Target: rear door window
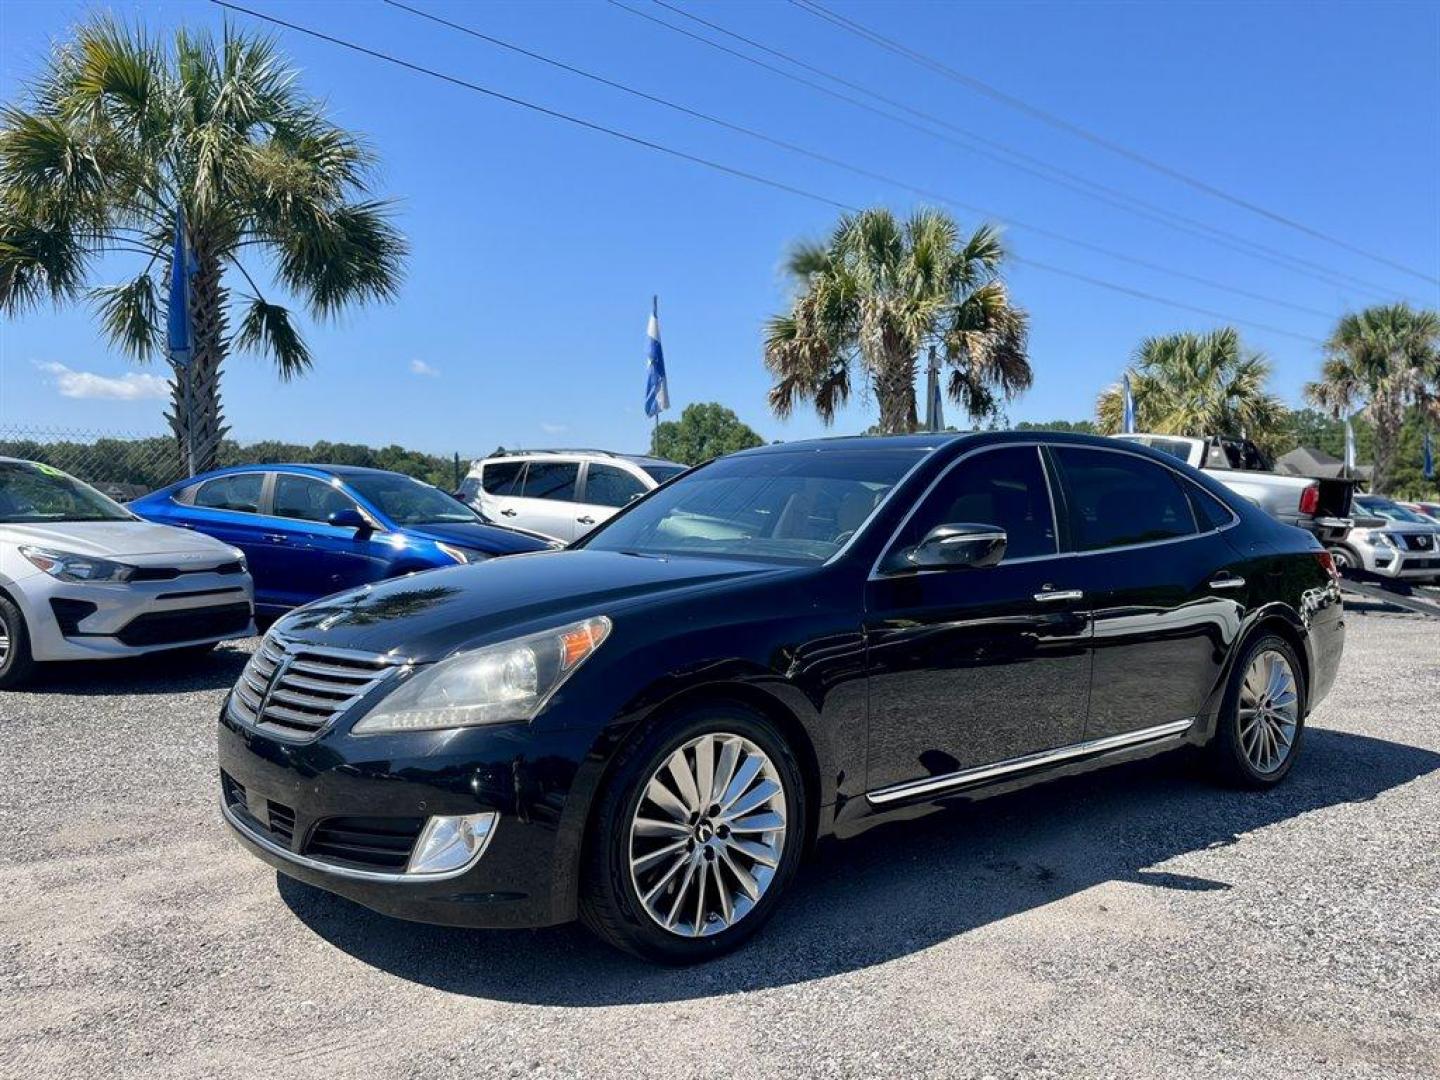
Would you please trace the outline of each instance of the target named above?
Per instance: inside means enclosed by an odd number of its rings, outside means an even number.
[[[584,501],[589,504],[611,507],[623,507],[648,489],[638,477],[625,470],[615,466],[591,462],[587,470]]]
[[[522,495],[527,498],[531,498],[575,502],[579,468],[579,462],[545,461],[530,461],[524,480]]]
[[[248,513],[258,513],[264,478],[264,473],[250,473],[220,477],[201,484],[195,492],[194,505],[207,508]]]
[[[498,496],[511,496],[520,494],[525,461],[496,461],[487,463],[483,466],[481,483],[486,494]]]
[[[1191,503],[1175,474],[1158,464],[1130,454],[1076,447],[1056,446],[1051,448],[1064,484],[1072,542],[1078,551],[1093,551],[1173,539],[1194,534],[1197,530]]]

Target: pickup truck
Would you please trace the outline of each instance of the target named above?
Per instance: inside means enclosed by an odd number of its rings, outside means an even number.
[[[1300,477],[1276,474],[1269,459],[1249,440],[1216,436],[1206,437],[1132,433],[1117,435],[1113,438],[1137,442],[1171,455],[1211,474],[1214,478],[1282,522],[1304,528],[1329,548],[1344,539],[1353,524],[1349,517],[1356,480]]]

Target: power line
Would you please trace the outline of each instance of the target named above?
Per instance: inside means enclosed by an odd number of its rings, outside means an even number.
[[[1175,168],[965,73],[882,34],[854,20],[831,11],[816,0],[789,0],[792,5],[885,49],[921,65],[1013,109],[1184,184],[1211,197],[1224,201],[1294,230],[1430,283],[1440,284],[1440,278],[1360,247],[1263,206]]]
[[[1013,227],[1157,272],[1171,275],[1222,291],[1327,319],[1334,313],[1244,289],[1230,284],[1129,255],[1105,246],[1069,236],[1048,228],[1027,223],[953,198],[947,195],[864,167],[692,108],[561,61],[397,0],[383,0],[390,6],[514,53],[696,119],[854,174],[904,189],[929,199],[948,204],[980,216],[997,219]]]
[[[636,146],[662,153],[735,177],[740,178],[851,213],[858,212],[858,208],[816,193],[718,162],[687,153],[625,132],[489,88],[317,30],[225,0],[209,0],[213,4],[414,72],[419,73],[515,106],[592,131],[609,135]],[[1011,256],[1018,262],[1118,292],[1316,344],[1321,344],[1319,339],[1253,320],[1235,318],[1219,312],[1162,297],[1032,260]]]
[[[651,2],[681,17],[765,53],[958,135],[958,139],[901,115],[897,115],[661,19],[620,0],[606,0],[611,5],[668,30],[811,89],[1003,165],[1034,176],[1132,214],[1205,239],[1233,251],[1301,273],[1331,286],[1356,288],[1382,298],[1392,298],[1396,291],[1345,271],[1336,270],[1196,219],[1078,174],[898,100],[662,0]]]

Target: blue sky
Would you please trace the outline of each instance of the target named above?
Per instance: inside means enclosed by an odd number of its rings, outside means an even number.
[[[789,243],[828,231],[835,210],[586,132],[283,30],[279,33],[308,90],[326,99],[337,121],[367,134],[384,161],[380,189],[399,199],[398,221],[415,249],[400,301],[306,328],[318,365],[308,378],[283,386],[260,360],[232,357],[224,384],[227,413],[237,437],[348,440],[474,455],[500,444],[644,447],[644,327],[651,293],[659,294],[673,405],[719,399],[769,439],[823,434],[812,413],[781,423],[767,412],[760,328],[789,295],[778,266]],[[996,86],[1261,205],[1435,276],[1440,264],[1440,5],[1416,3],[834,3],[834,7]],[[1333,315],[1376,299],[1367,291],[1321,282],[1119,211],[777,78],[603,3],[458,3],[412,0],[416,5],[589,70],[993,211],[1168,267]],[[1217,201],[867,44],[786,3],[673,3],[1076,174],[1425,303],[1437,303],[1437,287]],[[916,206],[912,194],[725,133],[371,2],[249,0],[248,6],[853,205]],[[107,346],[86,309],[42,310],[0,325],[0,424],[147,432],[162,431],[164,401],[151,396],[164,367],[134,368]],[[1012,421],[1086,417],[1142,336],[1220,322],[1018,264],[1008,275],[1016,300],[1031,311],[1035,387],[1008,410]],[[1006,234],[1017,255],[1319,340],[1334,319],[1226,293],[1015,229]],[[0,97],[10,102],[56,36],[95,5],[7,0],[0,4]],[[1293,404],[1320,361],[1316,343],[1242,326],[1247,341],[1274,361],[1274,390]],[[154,28],[222,20],[212,5],[150,1],[109,6]],[[859,397],[831,430],[848,433],[874,422],[874,402]],[[646,0],[627,0],[678,23]]]

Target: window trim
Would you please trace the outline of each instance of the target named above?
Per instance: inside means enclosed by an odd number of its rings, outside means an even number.
[[[1180,482],[1197,486],[1194,480],[1164,461],[1159,461],[1121,446],[1105,446],[1087,442],[1083,443],[1026,440],[993,444],[974,448],[962,454],[946,465],[915,501],[911,508],[893,531],[872,565],[867,581],[890,580],[900,575],[880,573],[880,565],[911,518],[933,490],[950,471],[968,458],[996,449],[1032,446],[1040,450],[1048,484],[1060,482],[1058,474],[1051,478],[1051,464],[1045,450],[1071,446],[1124,455],[1145,461],[1170,471]],[[1231,521],[1222,526],[1182,536],[1086,551],[1073,550],[1067,522],[1065,534],[1066,548],[1053,555],[1029,556],[996,565],[1011,565],[1067,558],[1090,557],[1185,542],[1221,533],[1240,524],[1241,518],[1223,499],[1214,496],[1231,514]],[[948,568],[918,568],[907,572],[906,576],[956,572]],[[1056,491],[1051,489],[1052,516],[1056,514]],[[1064,485],[1059,483],[1059,495],[1065,497]],[[1061,539],[1057,530],[1057,545]]]

